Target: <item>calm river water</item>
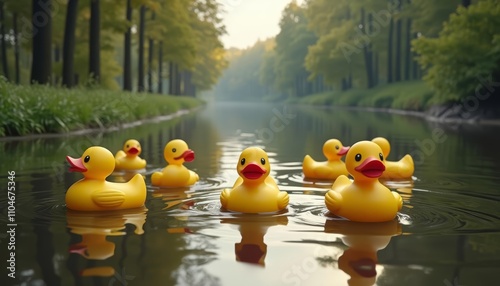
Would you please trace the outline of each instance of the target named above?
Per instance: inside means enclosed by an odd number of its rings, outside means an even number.
[[[499,285],[500,262],[500,127],[436,125],[418,118],[392,114],[292,106],[220,103],[174,119],[108,133],[45,139],[1,142],[1,233],[2,285],[409,285]],[[382,224],[358,224],[333,218],[324,206],[324,195],[331,183],[304,181],[301,166],[304,154],[323,161],[322,146],[328,138],[338,138],[346,145],[378,136],[388,137],[393,146],[388,160],[396,160],[408,153],[414,156],[416,170],[412,181],[385,183],[403,196],[404,206],[395,221]],[[68,212],[63,199],[67,188],[83,176],[69,172],[65,156],[79,157],[88,146],[101,145],[115,153],[129,137],[142,142],[142,156],[149,162],[145,175],[149,190],[145,209],[95,214]],[[239,215],[220,211],[219,195],[221,190],[232,185],[237,176],[235,169],[240,151],[251,145],[263,146],[270,158],[272,174],[282,189],[291,194],[288,210],[272,215]],[[196,160],[185,165],[200,175],[200,182],[188,189],[162,190],[151,186],[150,174],[164,167],[163,150],[165,143],[174,138],[184,139],[195,152]],[[8,171],[15,171],[15,226],[8,225]],[[114,174],[107,179],[113,181],[129,180],[127,174]],[[4,269],[12,265],[12,251],[15,269]],[[15,279],[9,276],[15,270]]]

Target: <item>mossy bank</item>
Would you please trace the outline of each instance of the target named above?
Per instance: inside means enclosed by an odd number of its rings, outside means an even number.
[[[476,96],[473,94],[461,100],[446,100],[441,97],[437,97],[428,85],[423,81],[411,81],[379,86],[371,89],[353,89],[346,91],[331,91],[294,99],[288,101],[295,104],[323,106],[354,107],[398,111],[404,113],[421,116],[429,120],[436,121],[456,123],[475,123],[479,122],[491,124],[500,124],[500,99],[493,94],[487,98],[484,96]]]

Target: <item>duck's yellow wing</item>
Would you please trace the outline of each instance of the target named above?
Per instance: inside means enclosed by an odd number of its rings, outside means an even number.
[[[125,195],[122,191],[114,189],[107,189],[105,190],[99,190],[92,193],[91,197],[94,203],[100,207],[105,208],[115,208],[121,205],[125,200]]]
[[[343,199],[341,194],[340,191],[341,191],[352,183],[347,176],[341,175],[336,179],[331,188],[325,195],[325,203],[329,211],[334,212],[336,212],[341,208]]]

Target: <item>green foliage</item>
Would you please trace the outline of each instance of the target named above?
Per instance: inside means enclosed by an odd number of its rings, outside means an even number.
[[[449,20],[445,24],[438,38],[421,37],[413,42],[414,49],[419,55],[419,62],[429,71],[424,79],[429,83],[441,102],[452,100],[458,100],[474,94],[476,89],[481,82],[481,78],[498,80],[500,73],[500,6],[496,0],[484,0],[467,8],[459,7],[456,14],[451,15]]]
[[[427,37],[436,37],[442,29],[443,24],[456,9],[461,2],[461,0],[442,1],[413,0],[412,3],[407,12],[412,15],[414,20],[413,25],[413,30]]]
[[[47,86],[19,86],[11,84],[2,79],[0,83],[0,136],[12,136],[39,133],[53,133],[64,132],[84,128],[104,128],[124,123],[173,113],[181,109],[189,109],[201,104],[199,100],[188,97],[178,97],[120,92],[111,91],[98,88],[94,89],[85,89],[81,88],[71,89],[55,88]]]
[[[191,9],[191,28],[195,31],[196,51],[196,55],[193,73],[193,82],[199,91],[209,90],[212,86],[216,84],[223,71],[227,66],[227,62],[224,55],[225,51],[220,38],[225,32],[225,28],[222,24],[222,20],[219,15],[219,8],[220,4],[214,0],[194,0]]]
[[[296,92],[294,88],[297,78],[307,77],[308,73],[304,66],[304,60],[308,52],[308,47],[316,42],[317,38],[308,28],[308,21],[305,15],[305,8],[300,6],[293,0],[283,11],[280,23],[280,32],[276,37],[276,44],[274,50],[274,69],[275,75],[273,87],[282,92],[294,96]]]

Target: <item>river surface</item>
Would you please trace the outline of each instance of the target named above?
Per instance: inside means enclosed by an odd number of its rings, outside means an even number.
[[[2,285],[442,285],[446,286],[498,285],[500,269],[500,127],[437,125],[415,117],[383,113],[275,105],[219,103],[174,119],[106,133],[17,141],[1,141],[1,233]],[[378,136],[388,137],[392,147],[388,160],[396,160],[408,153],[413,155],[416,169],[412,180],[385,183],[403,196],[404,206],[394,221],[382,224],[358,224],[336,218],[329,214],[324,204],[324,194],[332,183],[304,180],[301,167],[304,155],[309,154],[317,160],[323,160],[322,145],[327,139],[338,138],[346,145]],[[141,155],[148,163],[145,174],[148,190],[146,208],[121,212],[81,213],[67,211],[64,200],[65,191],[83,175],[69,172],[65,156],[79,157],[85,149],[93,145],[105,146],[115,154],[129,137],[141,141],[143,151]],[[221,211],[219,197],[221,190],[232,185],[237,178],[236,167],[239,154],[244,148],[255,145],[264,148],[269,156],[273,175],[282,190],[289,192],[291,202],[286,210],[275,214],[244,215]],[[195,152],[196,159],[185,165],[199,174],[201,180],[190,188],[165,190],[151,186],[150,174],[164,167],[163,149],[168,140],[183,138]],[[15,212],[9,216],[7,188],[15,185]],[[128,180],[130,175],[115,172],[107,180],[121,182]],[[9,171],[16,176],[9,179]]]

